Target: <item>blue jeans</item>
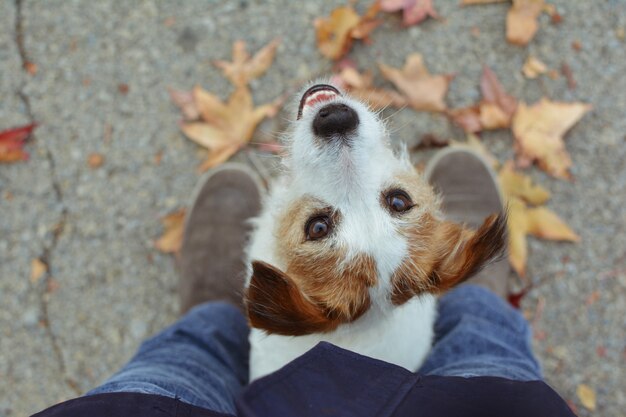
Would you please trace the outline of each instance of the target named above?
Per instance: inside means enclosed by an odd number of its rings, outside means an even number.
[[[234,399],[248,382],[248,329],[245,318],[235,307],[224,303],[211,302],[196,307],[174,324],[142,344],[134,358],[110,379],[86,395],[114,392],[139,392],[173,397],[194,405],[222,413],[235,413]],[[418,373],[428,375],[472,377],[477,376],[497,376],[515,380],[526,381],[542,379],[540,367],[531,350],[529,325],[520,313],[487,289],[472,285],[462,285],[442,297],[439,302],[439,313],[435,328],[435,341],[431,352]]]

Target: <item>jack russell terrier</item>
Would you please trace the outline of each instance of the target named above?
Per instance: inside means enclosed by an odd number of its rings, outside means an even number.
[[[248,251],[250,269],[243,294],[251,330],[250,380],[254,380],[275,371],[323,341],[416,371],[431,348],[436,310],[436,296],[462,282],[500,255],[505,245],[506,218],[504,214],[493,214],[476,230],[443,220],[437,195],[411,164],[406,152],[394,153],[382,120],[364,104],[351,98],[332,85],[315,84],[300,96],[297,117],[286,138],[287,155],[283,158],[284,172],[271,188],[260,216],[254,220],[255,228]]]

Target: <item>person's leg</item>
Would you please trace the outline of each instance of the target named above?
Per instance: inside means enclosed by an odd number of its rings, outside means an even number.
[[[424,374],[467,377],[474,376],[497,376],[517,380],[536,380],[542,378],[540,367],[532,352],[530,344],[530,328],[523,316],[506,302],[508,286],[509,268],[505,258],[486,268],[468,281],[439,299],[438,316],[435,326],[435,341],[429,356],[418,372]],[[441,194],[444,214],[452,220],[478,227],[488,215],[503,210],[501,195],[495,174],[486,162],[474,152],[463,149],[448,149],[436,155],[426,168],[426,176]]]
[[[102,385],[86,394],[91,395],[114,392],[135,392],[167,396],[217,412],[234,413],[234,398],[248,381],[249,329],[241,310],[241,295],[245,270],[244,249],[250,230],[249,219],[259,213],[262,189],[259,180],[248,169],[232,164],[226,164],[206,175],[200,182],[187,215],[180,258],[180,294],[181,312],[186,313],[179,321],[142,344],[138,351],[128,364]],[[228,302],[205,302],[209,300],[224,300]]]

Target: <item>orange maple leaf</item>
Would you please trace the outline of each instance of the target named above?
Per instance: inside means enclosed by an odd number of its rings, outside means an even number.
[[[247,85],[253,79],[260,77],[272,64],[277,48],[280,43],[280,39],[275,39],[258,51],[252,58],[247,51],[245,42],[240,40],[233,44],[232,53],[232,62],[221,60],[214,61],[214,65],[222,70],[224,76],[230,80],[232,84],[236,86]]]
[[[381,63],[379,66],[383,76],[394,84],[399,91],[406,97],[408,104],[416,110],[421,111],[441,112],[446,110],[446,106],[445,99],[450,83],[454,76],[450,74],[440,75],[432,75],[424,65],[422,55],[415,53],[407,57],[404,67],[400,70]]]
[[[432,4],[432,0],[380,0],[380,7],[383,12],[393,12],[402,11],[403,15],[403,25],[408,26],[418,24],[429,17],[435,18],[439,17]]]
[[[508,12],[506,22],[506,38],[510,43],[522,46],[527,45],[535,35],[538,29],[538,24],[537,20],[539,16],[546,7],[545,0],[513,0],[513,4]]]
[[[516,140],[515,147],[519,166],[527,166],[534,162],[542,169],[553,176],[566,179],[572,178],[569,170],[572,162],[563,140],[563,135],[587,113],[592,107],[587,104],[577,102],[571,103],[553,102],[545,98],[534,105],[528,106],[524,103],[520,103],[512,122],[512,130]]]
[[[378,3],[374,3],[366,12],[363,16],[359,15],[352,6],[345,6],[334,9],[328,18],[319,18],[314,21],[318,48],[323,55],[331,59],[336,60],[342,57],[350,50],[355,39],[368,41],[370,33],[383,22],[375,18],[380,9]]]

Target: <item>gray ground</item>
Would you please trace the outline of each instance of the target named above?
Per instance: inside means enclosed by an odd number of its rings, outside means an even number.
[[[177,4],[154,1],[1,1],[0,6],[0,130],[35,120],[41,124],[27,148],[32,157],[28,163],[0,166],[0,417],[22,416],[79,394],[101,382],[130,357],[140,341],[177,318],[176,279],[172,259],[153,250],[152,240],[161,233],[159,217],[185,204],[196,179],[195,168],[202,158],[196,145],[185,139],[177,129],[178,111],[168,102],[167,86],[188,88],[197,83],[225,97],[231,88],[209,62],[230,57],[231,42],[244,38],[254,50],[280,34],[284,41],[268,74],[253,84],[256,102],[267,101],[305,80],[326,74],[331,66],[317,53],[311,21],[343,2],[249,1],[187,1]],[[371,47],[357,46],[352,55],[363,67],[381,61],[400,67],[406,54],[419,50],[433,71],[457,73],[447,101],[454,107],[470,104],[479,98],[478,81],[483,62],[491,66],[511,93],[532,103],[543,95],[556,99],[588,101],[595,109],[570,134],[566,143],[574,161],[574,183],[554,180],[534,169],[531,175],[554,192],[550,204],[584,239],[579,245],[531,241],[530,278],[543,282],[522,305],[535,327],[535,350],[541,359],[549,382],[583,415],[620,416],[626,408],[625,375],[626,198],[626,43],[620,33],[626,26],[626,5],[623,0],[554,0],[564,22],[555,26],[542,16],[540,33],[527,49],[510,46],[504,40],[505,5],[460,9],[457,0],[436,0],[443,21],[431,21],[404,31],[392,17],[376,32]],[[403,110],[390,119],[398,139],[415,143],[425,133],[462,138],[462,134],[442,117]],[[519,71],[529,52],[556,69],[565,61],[570,65],[579,87],[570,91],[564,78],[527,81]],[[512,157],[512,139],[508,131],[485,135],[486,144],[502,159]],[[575,388],[582,382],[598,391],[598,411],[593,414],[581,407]],[[29,282],[30,261],[39,256],[50,265],[50,274],[37,283]],[[91,170],[86,161],[91,152],[103,153],[106,159],[101,169]],[[270,135],[290,113],[264,125],[260,135]],[[22,70],[23,61],[35,62],[39,70],[33,77]],[[594,304],[587,301],[594,289],[600,293]],[[583,49],[576,53],[570,45],[578,39]],[[155,153],[164,152],[160,166],[154,163]],[[119,93],[119,84],[129,85],[128,94]]]

